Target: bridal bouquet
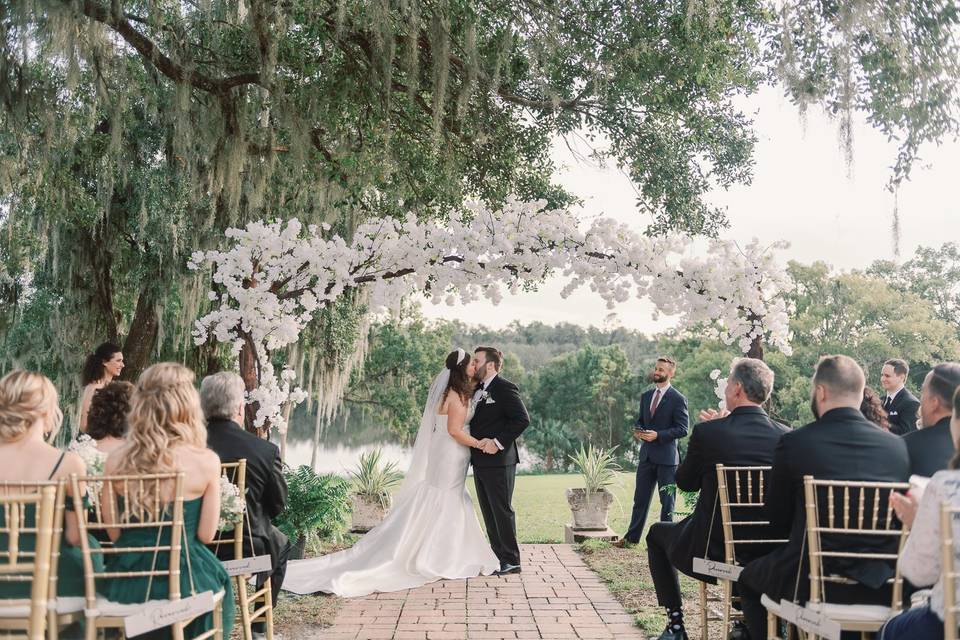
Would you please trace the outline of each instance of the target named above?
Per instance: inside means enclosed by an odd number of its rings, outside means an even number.
[[[243,515],[245,511],[245,499],[240,493],[239,488],[235,485],[225,476],[220,476],[220,512],[217,531],[227,531],[233,528],[242,521]]]
[[[106,458],[106,454],[100,451],[96,445],[96,442],[88,434],[79,434],[74,441],[69,444],[68,451],[78,454],[84,462],[86,467],[86,474],[90,476],[102,475]]]

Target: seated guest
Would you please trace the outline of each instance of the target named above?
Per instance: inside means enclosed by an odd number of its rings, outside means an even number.
[[[61,451],[47,443],[60,428],[63,416],[58,404],[58,395],[51,381],[40,374],[17,369],[0,379],[0,482],[33,482],[66,479],[72,474],[85,475],[86,469],[84,462],[76,453]],[[60,554],[57,583],[57,596],[80,597],[84,595],[82,555],[79,547],[80,537],[76,513],[73,508],[72,487],[67,483],[63,533]],[[17,599],[30,597],[30,585],[26,583],[0,582],[0,598]],[[33,551],[34,540],[23,539],[20,549]],[[102,561],[102,557],[95,553],[94,561]]]
[[[921,391],[920,415],[923,428],[904,437],[910,457],[911,473],[929,478],[938,471],[946,469],[955,452],[954,442],[950,433],[950,424],[953,395],[960,384],[960,363],[944,363],[934,367],[925,377]]]
[[[747,627],[752,638],[766,638],[766,613],[759,599],[763,593],[776,602],[784,599],[806,602],[809,595],[809,563],[805,545],[806,521],[804,490],[804,475],[826,480],[905,482],[910,477],[909,458],[903,439],[883,431],[867,420],[859,410],[862,401],[865,376],[857,362],[846,356],[823,356],[817,364],[813,378],[812,407],[816,421],[784,435],[776,448],[764,508],[776,536],[790,538],[786,544],[746,565],[738,583]],[[824,601],[838,603],[889,604],[892,595],[885,582],[894,575],[894,565],[882,560],[865,559],[859,563],[840,566],[828,564],[827,570],[853,580],[852,584],[827,583]],[[878,542],[875,536],[845,537],[835,540],[824,537],[824,546],[847,548],[856,544],[856,551],[896,553],[896,538]]]
[[[180,583],[181,597],[206,591],[223,592],[223,637],[229,637],[235,613],[231,581],[221,563],[205,545],[214,539],[220,513],[220,461],[215,453],[206,448],[206,430],[192,371],[176,363],[160,363],[147,368],[139,378],[132,398],[128,433],[125,443],[109,456],[105,465],[105,475],[139,475],[183,471],[184,548],[181,553]],[[153,484],[148,482],[145,492],[123,495],[123,485],[115,488],[119,494],[110,506],[110,485],[105,486],[103,515],[105,524],[110,524],[125,513],[132,521],[141,507],[159,503],[167,505],[173,498],[173,484],[167,483],[156,496]],[[167,598],[168,581],[143,578],[119,578],[98,582],[98,591],[110,601],[122,603],[142,603],[149,599]],[[170,528],[145,527],[107,530],[118,547],[150,547],[170,544]],[[111,554],[107,561],[107,569],[112,572],[149,571],[156,560],[151,550],[138,555],[133,553]],[[213,627],[212,611],[192,622],[186,629],[186,635],[191,638]]]
[[[883,408],[883,404],[877,394],[869,387],[865,387],[860,409],[866,418],[885,431],[891,431],[891,426],[887,413]]]
[[[917,587],[933,587],[929,603],[908,610],[889,620],[881,631],[881,637],[885,640],[941,640],[944,636],[944,595],[942,569],[941,530],[941,507],[945,503],[958,508],[960,503],[960,456],[955,456],[951,461],[949,470],[938,471],[927,485],[919,502],[913,495],[892,494],[891,502],[899,519],[911,529],[900,559],[900,567],[904,577]],[[954,444],[960,437],[960,389],[953,396],[950,429]],[[955,562],[960,562],[960,541],[954,537],[954,552]]]
[[[130,399],[134,388],[133,384],[123,381],[109,383],[94,392],[90,406],[87,422],[87,433],[96,443],[97,449],[106,454],[111,453],[123,444],[127,428],[127,415],[130,409]]]
[[[917,418],[920,402],[905,386],[909,370],[907,362],[901,359],[890,359],[882,366],[880,381],[886,394],[883,400],[883,409],[887,412],[891,427],[891,432],[897,435],[905,435],[917,430]]]
[[[760,405],[770,397],[774,381],[774,373],[762,360],[741,357],[733,362],[725,391],[725,403],[730,412],[724,416],[701,423],[695,427],[689,440],[687,455],[676,471],[676,484],[682,491],[700,491],[694,512],[678,523],[660,522],[652,525],[646,538],[650,568],[659,604],[667,610],[667,625],[660,640],[678,640],[688,638],[683,624],[682,601],[677,571],[712,583],[715,579],[693,573],[692,558],[707,555],[713,559],[724,561],[724,539],[720,511],[716,504],[718,488],[716,465],[745,466],[770,465],[775,447],[788,428],[771,420]],[[742,563],[756,557],[759,545],[748,545],[737,549],[737,558]],[[741,537],[764,537],[765,529],[757,526],[758,532],[740,530]]]
[[[245,404],[243,380],[235,373],[221,372],[206,377],[202,382],[200,393],[202,408],[207,420],[207,446],[218,454],[222,462],[233,462],[246,458],[246,500],[250,526],[244,530],[244,555],[270,554],[273,562],[273,572],[258,575],[258,588],[270,576],[273,599],[275,605],[284,578],[290,547],[287,537],[271,523],[271,519],[276,517],[286,508],[287,488],[282,471],[282,463],[277,446],[243,429]],[[232,549],[223,549],[220,553],[222,558],[232,558]]]

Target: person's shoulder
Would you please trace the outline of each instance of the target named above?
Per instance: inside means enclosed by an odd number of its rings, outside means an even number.
[[[63,459],[56,473],[56,477],[67,477],[73,474],[82,475],[86,475],[87,468],[85,463],[77,452],[68,451],[63,454]]]
[[[519,386],[511,381],[499,375],[498,374],[495,380],[498,386],[515,391],[519,391]]]
[[[686,401],[686,398],[683,393],[679,391],[676,387],[671,384],[668,390],[667,394],[674,394],[680,399]]]

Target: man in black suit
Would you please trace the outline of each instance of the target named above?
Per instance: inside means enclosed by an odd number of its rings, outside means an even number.
[[[761,406],[769,397],[773,389],[774,373],[763,361],[750,358],[739,358],[732,364],[725,391],[725,406],[730,411],[722,416],[713,411],[700,416],[712,418],[694,427],[688,444],[687,455],[676,471],[676,484],[682,491],[700,491],[693,513],[679,523],[661,522],[652,525],[646,538],[650,568],[659,604],[667,610],[667,626],[659,640],[686,640],[687,635],[683,625],[682,602],[677,571],[713,583],[715,579],[694,574],[692,566],[695,557],[724,560],[724,538],[719,507],[716,503],[718,491],[716,465],[741,466],[771,465],[775,447],[788,428],[771,420]],[[756,545],[745,545],[736,549],[738,563],[742,564],[770,550]],[[764,527],[755,533],[751,530],[738,530],[739,538],[769,537]]]
[[[277,517],[286,507],[287,487],[282,471],[282,463],[277,446],[246,431],[242,428],[244,411],[244,383],[236,373],[221,372],[203,378],[200,391],[201,403],[207,422],[207,446],[216,452],[224,463],[246,459],[246,507],[249,526],[244,528],[244,556],[270,554],[274,571],[257,575],[258,588],[270,577],[274,606],[285,575],[290,546],[288,538],[272,524],[271,519]],[[220,549],[222,559],[233,559],[233,549]],[[259,623],[254,628],[255,634],[264,632]]]
[[[809,566],[805,541],[806,520],[803,477],[809,475],[819,479],[863,481],[904,482],[910,477],[909,458],[904,440],[879,429],[859,412],[866,378],[859,364],[847,356],[823,356],[817,364],[813,379],[812,408],[816,421],[783,435],[776,449],[764,509],[776,537],[789,537],[789,541],[772,552],[747,564],[738,580],[743,609],[750,637],[766,638],[766,613],[759,599],[764,593],[777,603],[783,598],[805,602],[809,595]],[[891,596],[886,581],[894,575],[894,565],[884,560],[864,559],[858,562],[828,563],[827,570],[853,580],[852,584],[826,583],[825,601],[837,603],[889,604]],[[897,541],[894,537],[878,541],[876,535],[857,538],[846,534],[841,541],[824,534],[822,544],[827,551],[842,548],[859,552],[897,553]]]
[[[944,363],[936,366],[925,377],[921,391],[920,411],[923,428],[904,437],[910,457],[911,473],[929,478],[936,472],[947,468],[949,462],[956,452],[950,429],[953,396],[960,384],[960,363]]]
[[[478,347],[474,352],[475,380],[479,384],[473,397],[474,411],[470,424],[471,436],[482,440],[483,448],[470,450],[478,501],[493,552],[499,559],[501,566],[497,576],[521,572],[520,555],[516,532],[515,515],[512,505],[516,471],[519,458],[516,440],[529,425],[529,418],[517,386],[499,375],[503,365],[503,353],[492,347]]]
[[[675,360],[662,355],[656,361],[652,377],[655,386],[643,393],[641,397],[639,416],[634,427],[634,437],[642,442],[639,453],[633,508],[629,527],[619,546],[638,543],[643,533],[655,486],[659,487],[661,506],[660,521],[671,522],[674,506],[674,492],[672,488],[664,488],[675,484],[675,475],[679,459],[677,440],[686,436],[689,428],[689,418],[686,398],[670,384],[676,370]]]
[[[891,434],[904,435],[917,430],[917,413],[921,403],[905,386],[909,371],[909,365],[903,359],[890,359],[883,364],[880,381],[886,393],[883,403],[883,409],[887,411]]]

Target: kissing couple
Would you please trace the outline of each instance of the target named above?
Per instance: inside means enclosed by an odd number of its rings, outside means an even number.
[[[282,589],[299,594],[322,592],[349,597],[414,588],[441,579],[458,579],[484,575],[503,575],[521,572],[520,557],[512,499],[519,456],[516,441],[530,422],[517,386],[500,375],[504,355],[494,347],[478,347],[472,355],[459,348],[446,356],[445,366],[431,384],[408,471],[386,518],[349,549],[329,555],[289,563]],[[468,468],[472,463],[477,496],[490,543],[484,538],[465,484]]]

